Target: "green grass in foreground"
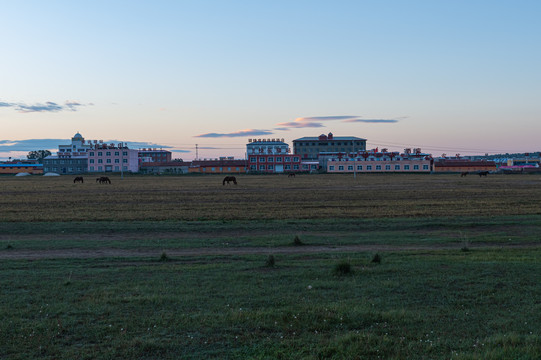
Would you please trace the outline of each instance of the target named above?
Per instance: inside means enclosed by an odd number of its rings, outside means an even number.
[[[0,358],[19,359],[39,358],[48,359],[199,359],[203,358],[274,359],[352,359],[356,358],[413,359],[539,359],[541,355],[541,274],[538,261],[541,248],[508,250],[438,251],[384,253],[380,265],[370,263],[373,253],[301,255],[276,255],[274,268],[266,266],[267,255],[228,257],[195,257],[160,261],[158,254],[155,258],[122,259],[1,261],[2,283],[0,297]],[[351,263],[352,275],[336,276],[333,270],[340,261]]]

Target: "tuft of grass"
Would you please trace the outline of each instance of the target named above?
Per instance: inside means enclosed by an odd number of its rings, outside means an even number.
[[[382,258],[377,252],[372,258],[371,263],[380,264],[382,259]]]
[[[462,245],[461,250],[462,252],[466,252],[470,251],[470,248],[471,242],[466,234],[463,234],[461,231],[460,236],[462,240]]]
[[[297,235],[296,235],[294,239],[293,240],[293,245],[296,246],[300,246],[305,245]]]
[[[353,274],[353,270],[350,263],[345,260],[343,260],[338,263],[335,266],[333,271],[335,275],[341,276]]]
[[[265,264],[267,268],[268,267],[274,267],[275,265],[275,259],[273,255],[269,255],[267,259]]]
[[[168,256],[165,251],[163,252],[162,253],[160,257],[160,261],[165,262],[172,260],[168,257]]]
[[[13,246],[10,244],[9,243],[6,247],[7,250],[9,250],[13,249]]]

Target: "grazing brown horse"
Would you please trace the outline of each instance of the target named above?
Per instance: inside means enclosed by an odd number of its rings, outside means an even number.
[[[237,185],[236,177],[234,176],[226,176],[223,180],[223,185],[225,185],[226,181],[228,185],[231,181],[236,185]]]
[[[482,171],[478,173],[480,178],[481,177],[483,177],[481,176],[487,177],[487,176],[489,173],[489,171]]]
[[[294,178],[295,177],[295,173],[289,173],[288,176],[288,178],[293,177]]]
[[[96,182],[99,182],[101,184],[107,184],[105,183],[111,184],[111,182],[109,178],[107,177],[101,177],[96,179]]]
[[[83,177],[75,177],[73,181],[75,183],[79,182],[84,183]]]
[[[461,177],[465,177],[470,173],[468,172],[462,172],[461,175]]]

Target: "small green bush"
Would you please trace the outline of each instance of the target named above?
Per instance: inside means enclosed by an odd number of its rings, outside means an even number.
[[[353,274],[353,270],[349,262],[344,260],[336,264],[334,268],[334,274],[340,276]]]
[[[164,262],[169,261],[170,261],[170,259],[166,253],[165,251],[163,252],[162,253],[160,257],[160,261]]]
[[[380,255],[377,252],[373,257],[371,261],[373,263],[379,264],[381,263],[381,259],[382,259]]]
[[[273,255],[269,255],[266,261],[266,266],[269,267],[274,267],[275,265],[275,259]]]
[[[293,241],[293,245],[296,246],[301,246],[305,244],[300,240],[301,239],[297,236],[296,235]]]

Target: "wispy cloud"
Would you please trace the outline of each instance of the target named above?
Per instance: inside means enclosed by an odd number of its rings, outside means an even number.
[[[0,107],[12,108],[17,111],[22,113],[41,112],[49,112],[72,111],[77,111],[80,106],[87,106],[76,101],[70,100],[64,102],[64,104],[58,104],[58,103],[49,101],[44,103],[39,103],[29,104],[25,103],[5,102],[0,102]],[[89,105],[94,105],[90,103]]]
[[[349,119],[347,120],[343,120],[343,122],[352,123],[358,122],[365,123],[396,123],[400,120],[394,119]]]
[[[234,137],[257,136],[260,135],[271,135],[273,132],[270,130],[263,130],[249,129],[245,129],[247,130],[242,130],[230,133],[208,133],[194,136],[196,137],[203,138],[213,138]]]
[[[322,122],[329,121],[337,121],[349,123],[361,122],[362,123],[395,123],[399,121],[399,119],[365,119],[360,116],[352,115],[340,115],[336,116],[324,116],[302,117],[297,118],[292,122],[277,123],[278,128],[274,128],[277,130],[286,131],[292,128],[315,128],[324,127]]]

